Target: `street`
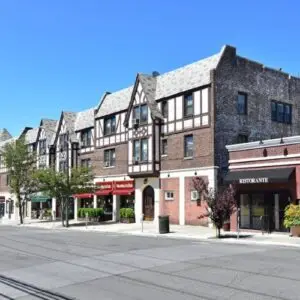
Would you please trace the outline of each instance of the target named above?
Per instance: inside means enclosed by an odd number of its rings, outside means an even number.
[[[271,246],[237,245],[226,244],[215,241],[206,241],[200,242],[160,238],[140,237],[128,235],[41,229],[0,226],[0,299],[16,299],[20,300],[37,299],[84,299],[114,299],[118,300],[141,299],[145,300],[162,299],[188,299],[300,299],[299,284],[300,255],[298,249]]]

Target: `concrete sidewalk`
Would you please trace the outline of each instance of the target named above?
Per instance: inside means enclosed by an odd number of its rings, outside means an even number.
[[[216,230],[213,228],[198,226],[191,226],[187,225],[183,226],[179,225],[170,225],[170,233],[166,234],[159,234],[157,224],[154,222],[143,222],[143,225],[134,223],[130,224],[108,222],[96,224],[90,224],[86,225],[84,221],[80,222],[70,221],[70,227],[66,228],[62,227],[61,221],[50,222],[35,220],[26,220],[22,227],[42,228],[53,230],[66,230],[82,232],[94,232],[114,234],[126,234],[140,236],[150,236],[160,238],[187,239],[194,240],[202,240],[241,244],[256,244],[271,245],[300,247],[300,238],[294,238],[289,236],[288,233],[274,233],[270,234],[258,232],[246,232],[244,231],[239,234],[239,239],[237,239],[237,232],[222,232],[223,238],[221,239],[216,239]],[[9,224],[5,222],[2,222],[3,225],[18,225],[17,222]]]

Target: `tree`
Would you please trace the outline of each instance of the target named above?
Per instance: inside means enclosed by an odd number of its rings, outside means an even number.
[[[200,199],[204,200],[206,204],[206,213],[199,216],[199,218],[208,217],[211,219],[217,230],[217,237],[221,238],[220,231],[223,226],[225,222],[229,220],[231,215],[235,212],[237,207],[237,203],[235,197],[235,189],[232,185],[225,187],[220,187],[218,191],[214,189],[208,187],[208,182],[201,177],[194,177],[192,183],[194,188],[198,193],[201,198]]]
[[[6,144],[1,152],[5,165],[8,171],[9,181],[9,186],[12,194],[16,194],[16,205],[19,209],[19,213],[20,223],[23,224],[23,220],[24,208],[26,202],[29,198],[30,194],[36,191],[37,187],[37,183],[35,180],[33,175],[35,171],[36,161],[36,153],[29,151],[28,146],[25,141],[24,136],[14,141]]]
[[[69,200],[74,194],[94,192],[93,175],[89,168],[75,168],[71,170],[71,174],[70,176],[65,172],[58,172],[53,168],[49,168],[47,169],[36,170],[35,177],[38,183],[39,191],[45,192],[49,197],[54,198],[60,203],[61,209],[62,221],[62,225],[65,226],[64,219],[66,220],[66,228],[69,225],[68,220],[68,212]]]

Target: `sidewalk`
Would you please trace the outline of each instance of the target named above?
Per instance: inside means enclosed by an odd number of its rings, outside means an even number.
[[[159,234],[157,224],[153,222],[143,222],[143,229],[141,224],[132,223],[132,224],[117,223],[107,222],[94,225],[89,224],[86,226],[84,222],[76,222],[71,219],[69,228],[62,227],[61,221],[49,222],[50,221],[29,220],[25,220],[25,224],[21,225],[23,227],[42,228],[52,230],[65,230],[83,232],[94,232],[114,234],[125,234],[130,235],[162,238],[185,239],[203,241],[202,240],[228,243],[243,244],[269,245],[288,246],[300,248],[300,238],[294,238],[285,233],[274,233],[270,234],[258,232],[246,232],[244,231],[239,234],[239,239],[237,239],[237,232],[222,232],[223,238],[219,239],[216,239],[216,232],[214,228],[202,227],[203,226],[175,225],[170,225],[170,233],[166,234]],[[1,224],[16,226],[17,222],[10,224],[4,222]]]

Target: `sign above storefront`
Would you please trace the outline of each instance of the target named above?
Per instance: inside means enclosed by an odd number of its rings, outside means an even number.
[[[269,182],[269,178],[265,177],[260,177],[262,178],[245,178],[239,179],[239,183],[242,184],[248,184],[263,183],[267,183]]]

